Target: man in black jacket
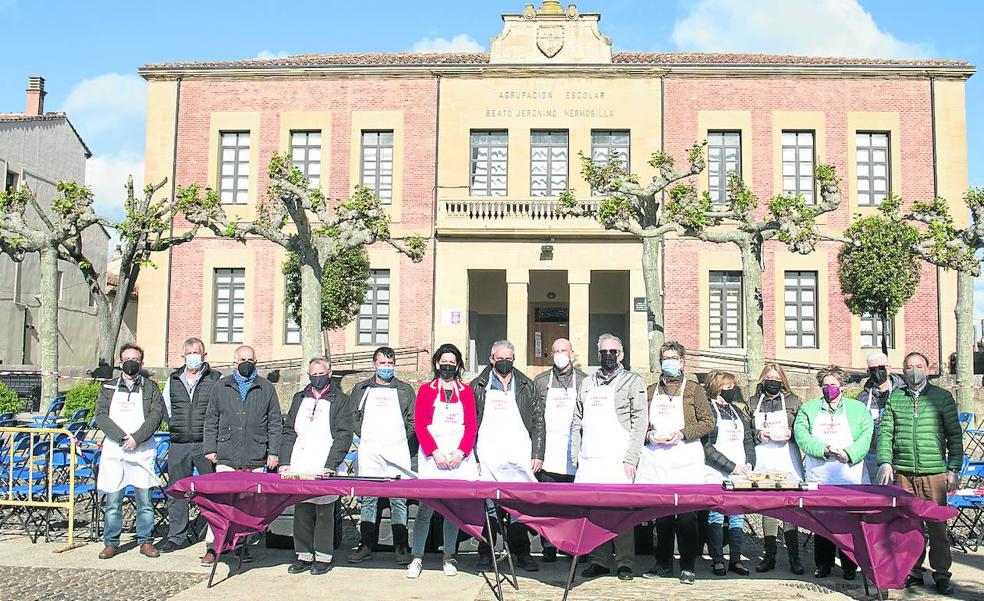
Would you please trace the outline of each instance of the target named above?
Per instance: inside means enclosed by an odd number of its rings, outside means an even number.
[[[215,385],[221,377],[220,373],[211,369],[205,360],[207,356],[202,339],[193,337],[186,340],[183,345],[184,366],[174,371],[166,381],[163,393],[170,435],[170,445],[168,451],[168,483],[174,483],[183,478],[191,476],[195,467],[201,475],[215,472],[213,464],[204,457],[203,436],[205,417],[210,398]],[[168,497],[168,536],[158,548],[160,552],[167,553],[183,548],[191,542],[188,536],[188,501],[182,498]]]
[[[500,481],[536,481],[535,474],[542,469],[545,444],[544,406],[534,382],[513,367],[515,356],[514,346],[507,340],[500,340],[493,344],[490,357],[490,365],[470,384],[475,393],[478,430],[476,454],[479,461],[482,479]],[[530,554],[530,544],[526,527],[517,521],[511,521],[508,532],[510,549],[517,559],[517,565],[528,571],[539,571]],[[479,545],[479,569],[491,568],[491,549],[484,543]]]
[[[203,442],[205,457],[214,464],[226,466],[233,469],[264,465],[271,470],[276,469],[283,436],[283,421],[277,393],[272,383],[257,374],[254,348],[240,345],[234,353],[234,374],[221,378],[215,385],[207,409],[203,432]]]
[[[331,383],[331,370],[328,358],[318,357],[309,360],[308,375],[310,385],[294,395],[285,423],[282,455],[284,459],[283,471],[305,474],[334,474],[351,448],[353,436],[352,411],[348,399],[337,384]],[[323,575],[332,569],[335,503],[338,497],[333,495],[313,498],[295,505],[293,525],[294,546],[297,558],[288,569],[289,574],[298,574],[309,571],[313,575]]]
[[[411,470],[411,460],[417,449],[414,431],[414,408],[416,393],[412,387],[395,376],[395,350],[385,346],[377,348],[373,356],[374,373],[372,377],[355,385],[350,395],[355,430],[360,438],[358,457],[358,475],[372,477],[407,477],[399,468]],[[360,527],[361,540],[359,548],[348,558],[349,563],[358,563],[371,559],[373,546],[377,540],[378,499],[374,497],[362,497]],[[408,565],[412,559],[409,544],[407,502],[404,498],[389,498],[395,557],[398,565]]]

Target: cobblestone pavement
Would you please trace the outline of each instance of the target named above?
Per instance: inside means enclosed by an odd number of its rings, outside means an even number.
[[[176,572],[129,571],[124,573],[106,569],[41,568],[0,566],[0,601],[106,601],[113,598],[129,601],[166,599],[205,580],[207,575]]]

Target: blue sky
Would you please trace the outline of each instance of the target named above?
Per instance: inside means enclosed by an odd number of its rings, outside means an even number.
[[[120,212],[122,184],[130,171],[140,181],[144,140],[145,86],[135,72],[142,63],[184,60],[234,59],[302,53],[424,50],[482,50],[501,29],[500,13],[522,11],[525,0],[452,0],[351,2],[298,0],[280,4],[250,0],[148,2],[49,0],[40,16],[37,2],[27,0],[0,0],[0,21],[3,25],[0,54],[8,59],[0,75],[0,111],[22,111],[28,75],[43,75],[47,82],[46,110],[66,110],[95,154],[87,166],[87,179],[101,208],[111,214]],[[947,0],[931,3],[901,0],[585,0],[577,4],[582,12],[602,12],[601,28],[619,50],[661,50],[744,51],[817,55],[963,59],[984,66],[984,46],[978,29],[984,18],[984,2]],[[983,72],[968,80],[967,93],[971,185],[984,186],[984,76]],[[978,283],[977,317],[984,317],[984,283]]]

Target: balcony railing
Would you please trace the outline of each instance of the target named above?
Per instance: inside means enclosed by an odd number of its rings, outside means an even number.
[[[520,199],[514,200],[496,199],[441,200],[439,204],[438,230],[459,230],[482,229],[492,230],[525,231],[547,230],[554,231],[598,232],[604,231],[593,216],[600,206],[601,199],[590,199],[579,202],[581,206],[589,212],[589,216],[580,217],[566,216],[561,213],[561,202],[556,199]]]

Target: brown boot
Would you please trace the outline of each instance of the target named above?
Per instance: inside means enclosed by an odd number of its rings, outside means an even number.
[[[118,548],[113,546],[106,546],[98,555],[98,559],[111,559],[117,554]]]
[[[141,554],[150,558],[157,558],[160,554],[156,547],[151,543],[148,542],[141,545],[139,550]]]

